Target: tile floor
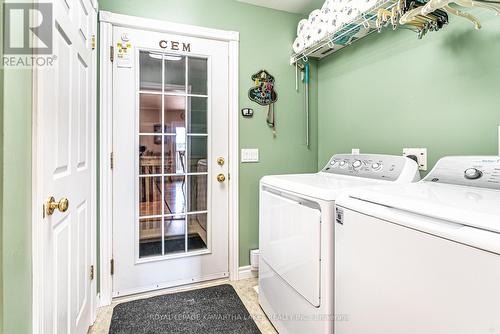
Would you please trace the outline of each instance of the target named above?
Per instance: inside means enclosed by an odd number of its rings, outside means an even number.
[[[97,318],[95,323],[89,330],[89,334],[108,334],[110,324],[113,310],[115,306],[121,303],[136,299],[148,298],[154,296],[188,290],[228,283],[232,285],[249,312],[253,317],[255,322],[263,334],[277,334],[277,333],[261,309],[258,302],[258,296],[254,288],[257,284],[257,278],[252,278],[234,282],[222,281],[218,281],[200,284],[194,287],[188,288],[178,288],[166,291],[154,292],[133,297],[125,297],[113,302],[112,305],[98,309]]]

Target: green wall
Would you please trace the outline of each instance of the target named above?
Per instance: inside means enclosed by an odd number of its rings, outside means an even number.
[[[7,208],[2,214],[3,226],[2,258],[3,270],[4,333],[8,334],[27,333],[31,332],[31,293],[32,289],[31,270],[31,99],[32,71],[6,69],[4,73],[4,84],[3,155],[3,208]]]
[[[485,11],[474,12],[483,24],[483,30],[475,31],[469,22],[455,17],[450,25],[438,32],[431,32],[420,41],[410,30],[387,30],[381,34],[375,34],[319,62],[319,144],[318,165],[322,166],[334,152],[350,152],[351,148],[360,148],[361,152],[372,153],[401,154],[404,147],[428,147],[430,169],[440,157],[447,155],[497,154],[497,128],[500,123],[500,19]]]
[[[304,112],[304,91],[295,92],[295,70],[288,63],[297,23],[301,17],[296,15],[249,5],[232,0],[190,0],[186,1],[166,0],[137,1],[133,0],[101,0],[99,9],[119,13],[240,32],[240,67],[239,92],[240,107],[252,107],[256,111],[252,119],[244,119],[239,115],[240,148],[260,148],[260,164],[240,164],[240,266],[249,265],[249,250],[258,247],[258,181],[264,174],[311,172],[317,170],[317,88],[316,84],[317,72],[313,63],[312,70],[311,98],[312,142],[310,151],[305,147]],[[267,109],[248,101],[247,93],[253,83],[249,77],[260,69],[266,69],[277,78],[276,89],[278,93],[278,101],[275,108],[277,121],[277,138],[273,139],[271,130],[267,126],[265,121]]]
[[[31,292],[32,288],[31,271],[31,97],[32,93],[31,88],[32,74],[30,70],[15,70],[7,69],[4,73],[4,120],[3,157],[4,161],[3,188],[3,208],[9,208],[3,211],[3,247],[2,251],[3,263],[3,282],[4,320],[4,333],[29,333],[31,326],[30,318],[31,310]]]
[[[2,130],[2,172],[1,205],[2,235],[1,250],[3,305],[2,309],[3,323],[2,333],[8,334],[31,333],[31,297],[32,293],[31,266],[31,122],[32,70],[4,69],[3,76]]]
[[[5,306],[3,311],[4,321],[4,333],[29,333],[31,326],[30,318],[31,310],[31,170],[31,80],[32,76],[30,70],[15,70],[7,69],[4,73],[4,89],[3,140],[3,208],[9,208],[2,211],[3,231],[2,253],[3,275],[3,301]]]

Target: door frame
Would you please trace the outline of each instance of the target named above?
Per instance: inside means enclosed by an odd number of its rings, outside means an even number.
[[[32,171],[31,222],[32,226],[31,245],[32,273],[32,334],[43,334],[43,315],[45,308],[45,304],[40,292],[43,285],[43,274],[45,267],[45,260],[42,256],[43,242],[42,224],[44,224],[43,207],[47,194],[43,192],[42,183],[43,177],[42,173],[45,148],[40,145],[44,130],[39,127],[39,113],[41,102],[38,93],[38,68],[35,63],[32,69],[32,119],[31,140],[32,150],[31,154],[32,160],[31,165]],[[93,324],[96,319],[98,303],[97,286],[97,199],[97,152],[96,148],[97,138],[97,71],[98,49],[94,48],[92,58],[93,66],[90,79],[93,84],[90,95],[92,110],[90,121],[90,139],[89,137],[91,176],[91,202],[92,206],[91,215],[91,243],[90,247],[91,257],[91,262],[94,266],[94,278],[91,282],[90,297],[91,319]],[[89,0],[93,7],[95,21],[91,23],[94,31],[95,38],[97,38],[98,0]],[[34,0],[34,6],[44,2],[39,0]],[[32,39],[33,45],[37,45],[37,39]]]
[[[101,306],[110,305],[112,300],[112,288],[111,261],[113,257],[112,247],[113,205],[112,191],[113,179],[111,166],[113,147],[112,149],[113,77],[113,67],[110,59],[113,42],[113,27],[122,27],[154,31],[228,42],[229,50],[229,123],[229,154],[228,158],[229,166],[229,265],[229,280],[238,280],[239,262],[239,228],[238,193],[239,153],[238,128],[239,102],[238,98],[239,68],[239,32],[221,30],[139,17],[119,14],[106,11],[99,11],[100,37],[100,132],[100,187],[99,191],[100,199],[99,227],[100,235],[100,266],[99,270],[100,284],[99,302]]]

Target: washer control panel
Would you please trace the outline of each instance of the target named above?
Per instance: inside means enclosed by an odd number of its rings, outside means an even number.
[[[496,189],[500,190],[500,156],[478,156],[462,157],[459,156],[455,157],[446,157],[439,160],[434,168],[424,179],[424,181],[430,182],[451,184],[476,187]]]
[[[405,157],[399,156],[382,155],[360,154],[356,155],[348,154],[338,154],[333,156],[327,164],[322,170],[322,172],[344,175],[362,177],[381,180],[394,181],[398,179],[405,168],[414,163],[414,162]]]

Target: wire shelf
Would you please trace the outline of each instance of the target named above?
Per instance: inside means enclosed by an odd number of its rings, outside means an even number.
[[[296,54],[293,54],[290,59],[290,64],[294,64],[301,59],[307,62],[308,58],[321,59],[330,55],[344,48],[374,32],[379,30],[376,26],[376,22],[379,9],[385,9],[389,11],[398,4],[399,0],[380,0],[373,8],[359,15],[349,22],[344,23],[339,29],[334,32],[330,33],[326,36],[301,52]]]

